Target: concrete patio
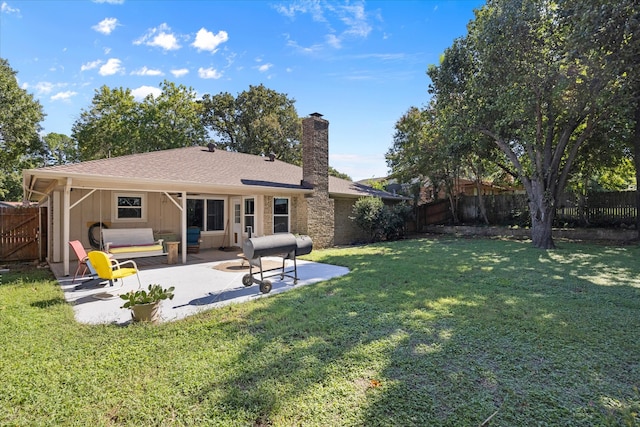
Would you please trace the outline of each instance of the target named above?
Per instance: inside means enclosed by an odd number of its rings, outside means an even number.
[[[145,289],[150,284],[159,284],[166,288],[171,286],[175,287],[174,300],[163,300],[161,322],[177,320],[204,311],[234,303],[239,303],[259,298],[271,296],[299,287],[316,283],[347,274],[349,270],[343,267],[301,260],[297,260],[297,284],[294,284],[293,273],[293,260],[287,260],[284,279],[279,278],[283,259],[276,257],[262,258],[264,270],[280,267],[264,273],[272,283],[272,291],[267,294],[261,294],[258,283],[246,288],[242,283],[242,277],[249,272],[248,264],[240,259],[237,251],[204,250],[197,254],[188,254],[187,264],[166,265],[166,257],[135,258],[139,271],[140,282]],[[138,283],[134,275],[119,281],[112,287],[98,280],[77,279],[72,284],[73,276],[64,276],[62,264],[52,264],[50,267],[63,289],[66,300],[73,305],[76,320],[81,323],[96,324],[106,323],[125,324],[131,321],[130,310],[120,308],[124,302],[119,295],[138,288]],[[260,278],[259,269],[253,267],[254,278]],[[70,271],[75,272],[75,261]]]

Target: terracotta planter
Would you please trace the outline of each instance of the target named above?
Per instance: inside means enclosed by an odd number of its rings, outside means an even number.
[[[141,304],[135,305],[131,307],[132,315],[132,319],[137,322],[142,321],[150,322],[154,323],[158,323],[159,319],[160,311],[160,306],[161,300],[156,302],[147,304]]]

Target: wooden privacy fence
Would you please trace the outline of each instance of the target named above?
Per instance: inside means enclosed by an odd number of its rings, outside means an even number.
[[[631,226],[635,224],[636,218],[636,204],[634,191],[625,191],[623,192],[591,192],[584,196],[573,193],[564,193],[558,198],[555,215],[555,225],[577,227],[596,226],[605,227],[626,225]],[[530,217],[527,194],[501,194],[499,195],[483,196],[489,223],[493,225],[530,225]],[[461,196],[458,206],[461,222],[477,222],[481,219],[477,196]]]
[[[0,262],[8,262],[38,260],[43,260],[46,256],[46,216],[46,212],[41,216],[41,208],[35,207],[28,207],[24,208],[0,208]]]
[[[448,200],[440,200],[434,202],[419,206],[416,212],[417,229],[421,230],[423,226],[428,225],[448,223],[452,221],[453,217],[450,207],[450,204]]]
[[[632,226],[636,223],[637,210],[634,190],[622,192],[592,192],[584,196],[571,193],[564,193],[558,199],[555,217],[555,226],[586,227],[591,226],[608,227]],[[526,226],[530,225],[530,217],[527,194],[500,194],[483,196],[487,216],[490,225],[515,225]],[[418,207],[418,231],[425,225],[451,223],[453,218],[447,201],[439,201]],[[458,200],[457,207],[457,218],[462,223],[481,223],[482,219],[477,196],[461,195]],[[450,211],[446,214],[443,210]]]
[[[592,192],[583,197],[569,193],[565,194],[560,198],[558,206],[556,210],[556,221],[585,226],[589,225],[610,226],[631,225],[635,224],[637,212],[635,198],[636,194],[633,190],[623,192]]]

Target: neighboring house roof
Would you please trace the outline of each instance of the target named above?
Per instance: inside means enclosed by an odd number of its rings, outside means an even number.
[[[301,167],[265,157],[221,150],[210,151],[202,147],[189,147],[175,149],[143,153],[29,170],[24,170],[25,184],[28,190],[35,190],[37,199],[37,193],[46,194],[57,181],[71,178],[72,186],[81,185],[90,187],[92,182],[95,188],[119,187],[126,184],[126,188],[174,190],[187,190],[191,192],[211,192],[247,194],[258,191],[271,193],[282,192],[298,192],[311,193],[311,189],[302,185],[303,171]],[[365,185],[334,177],[329,177],[329,192],[331,196],[358,197],[371,195],[388,199],[399,198],[387,192],[377,190]]]

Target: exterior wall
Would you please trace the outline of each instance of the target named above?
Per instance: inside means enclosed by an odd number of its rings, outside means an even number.
[[[180,224],[181,214],[177,207],[162,193],[156,193],[152,192],[146,193],[147,208],[145,221],[127,221],[115,220],[112,213],[114,191],[103,190],[95,192],[70,210],[70,240],[80,240],[85,248],[90,248],[88,232],[92,224],[102,222],[110,228],[152,228],[155,233],[174,233],[180,239]],[[72,189],[70,197],[71,206],[90,192],[90,190],[80,189]],[[62,208],[60,203],[60,210],[52,214],[52,225],[62,227]],[[54,239],[54,244],[60,252],[67,242],[61,242],[62,238]],[[62,198],[62,192],[55,193]],[[116,193],[126,193],[121,190]],[[72,260],[75,254],[71,253]],[[139,194],[141,192],[130,192]]]
[[[313,239],[314,247],[323,248],[334,246],[335,224],[335,211],[334,200],[329,197],[327,193],[319,193],[314,191],[313,195],[306,198],[307,206],[307,234]]]
[[[305,208],[304,210],[305,201],[303,196],[297,196],[277,195],[275,196],[264,196],[264,200],[262,212],[263,231],[262,235],[269,235],[273,234],[273,204],[274,198],[281,197],[290,199],[289,214],[289,232],[295,234],[307,234],[306,225]]]
[[[334,200],[335,210],[335,232],[334,243],[337,245],[346,245],[366,241],[367,237],[363,231],[349,217],[353,215],[353,207],[357,199],[338,198]]]
[[[273,234],[273,202],[274,196],[264,196],[263,213],[263,235],[269,235]]]
[[[91,247],[88,231],[93,224],[101,222],[110,228],[152,228],[155,234],[172,234],[181,241],[181,212],[164,193],[152,192],[99,190],[94,192],[70,210],[70,240],[79,240],[86,249]],[[63,219],[62,205],[63,191],[52,191],[49,201],[49,258],[50,262],[61,262],[67,242],[62,239]],[[145,221],[123,221],[114,219],[114,193],[145,194],[147,207]],[[202,233],[200,248],[205,249],[232,245],[230,239],[233,216],[232,203],[234,196],[214,195],[225,199],[228,207],[225,222],[227,230]],[[273,226],[273,198],[255,194],[256,210],[256,235],[272,234]],[[292,205],[290,217],[292,232],[296,232],[299,227],[297,211],[303,200],[302,196],[290,197]],[[70,206],[89,194],[91,190],[74,188],[70,194]],[[75,254],[71,250],[70,259],[75,261]],[[93,237],[100,238],[96,230]],[[243,239],[248,236],[243,232]]]

